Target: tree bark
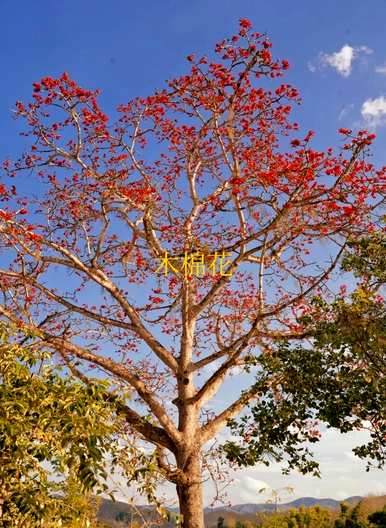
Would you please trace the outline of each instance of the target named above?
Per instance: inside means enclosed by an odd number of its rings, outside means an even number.
[[[186,462],[183,466],[184,479],[176,485],[179,502],[179,507],[182,518],[181,528],[205,528],[204,520],[203,501],[202,479],[201,470],[201,457],[199,453],[195,452],[189,456]]]

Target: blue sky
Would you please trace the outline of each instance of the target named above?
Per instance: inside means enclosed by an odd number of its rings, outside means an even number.
[[[302,130],[312,129],[317,133],[314,145],[319,149],[337,145],[339,140],[336,131],[339,127],[374,128],[378,136],[374,148],[374,161],[386,166],[386,67],[386,43],[384,35],[386,20],[386,0],[361,1],[357,0],[294,1],[230,0],[116,0],[112,2],[93,0],[54,2],[48,0],[20,1],[0,0],[1,25],[0,40],[0,60],[2,72],[0,87],[0,125],[1,141],[0,158],[18,153],[21,141],[17,136],[18,126],[12,118],[11,109],[17,99],[27,100],[31,92],[31,83],[45,76],[57,76],[65,70],[85,88],[101,88],[101,105],[107,113],[113,112],[115,106],[137,95],[145,95],[162,86],[165,79],[185,72],[187,68],[185,57],[192,52],[206,53],[211,51],[215,42],[235,32],[239,17],[249,18],[258,32],[267,32],[273,43],[274,56],[288,59],[291,65],[287,80],[299,88],[305,103],[296,113]],[[324,477],[321,481],[299,476],[281,477],[278,469],[255,468],[237,475],[238,482],[230,492],[233,502],[250,502],[261,481],[275,488],[287,485],[295,486],[295,495],[329,496],[339,498],[348,495],[386,491],[386,483],[379,472],[366,474],[361,463],[352,459],[350,453],[351,446],[358,444],[353,437],[345,439],[330,432],[318,453]]]
[[[361,109],[364,101],[381,97],[386,89],[386,74],[375,73],[375,68],[386,64],[386,49],[383,30],[386,19],[386,0],[374,0],[370,3],[354,0],[314,2],[298,1],[290,3],[285,1],[265,2],[258,0],[149,0],[140,2],[119,0],[109,3],[96,0],[53,2],[42,0],[15,3],[8,0],[1,0],[0,4],[2,24],[0,53],[3,77],[0,89],[2,151],[8,152],[14,148],[15,138],[10,132],[17,130],[9,111],[16,99],[25,99],[30,94],[32,82],[46,75],[54,76],[66,71],[85,87],[101,87],[103,107],[109,111],[132,96],[150,93],[167,78],[184,71],[187,67],[185,56],[192,52],[209,52],[215,42],[235,31],[239,17],[250,18],[256,30],[268,33],[274,45],[274,51],[279,57],[288,58],[292,66],[287,78],[301,90],[304,102],[300,115],[303,127],[317,130],[317,144],[323,146],[334,144],[336,137],[334,132],[339,126],[360,125],[363,120]],[[320,57],[320,53],[331,55],[340,51],[345,44],[354,49],[351,74],[345,77]],[[384,130],[378,130],[380,137],[384,139]],[[363,52],[363,46],[373,53]]]

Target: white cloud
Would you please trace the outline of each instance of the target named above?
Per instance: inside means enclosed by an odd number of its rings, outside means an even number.
[[[383,75],[386,75],[386,64],[385,64],[381,66],[378,66],[375,68],[375,72]]]
[[[233,480],[227,489],[228,501],[233,505],[244,503],[265,503],[269,495],[269,491],[265,494],[259,494],[258,490],[264,488],[279,490],[286,486],[292,486],[296,491],[292,494],[281,493],[281,501],[285,503],[301,497],[333,498],[340,500],[355,495],[365,496],[369,494],[386,494],[386,485],[382,470],[365,471],[366,463],[355,457],[355,462],[351,452],[352,448],[370,440],[369,433],[365,431],[354,431],[343,435],[332,429],[324,429],[321,442],[313,447],[315,454],[315,459],[320,462],[322,474],[321,479],[293,471],[288,477],[281,474],[281,464],[274,463],[268,467],[259,463],[255,467],[239,469],[233,472],[230,467],[230,476]],[[134,502],[141,505],[146,501],[135,493],[135,487],[128,488],[125,480],[120,474],[114,473],[110,483],[112,487],[118,490],[117,499],[126,502],[133,498]],[[176,507],[176,495],[174,486],[170,484],[162,484],[159,489],[159,495],[165,497],[168,504]],[[207,480],[204,485],[204,501],[206,505],[211,504],[215,493],[215,489],[212,480]],[[221,440],[229,438],[224,430]]]
[[[322,52],[319,55],[319,66],[328,66],[334,68],[338,73],[344,77],[348,77],[351,73],[352,69],[352,65],[355,59],[364,54],[371,54],[373,50],[365,46],[354,47],[346,44],[338,51],[330,54]],[[315,72],[317,67],[312,63],[308,63],[308,67],[310,71]]]
[[[236,470],[232,475],[234,479],[227,490],[229,502],[233,505],[243,503],[265,503],[269,494],[259,494],[258,490],[264,487],[272,489],[281,489],[286,486],[292,486],[295,490],[294,494],[283,494],[282,503],[288,502],[300,497],[310,496],[325,498],[329,497],[341,500],[353,495],[360,495],[364,496],[370,493],[385,494],[386,490],[382,470],[374,470],[366,473],[366,462],[352,455],[351,449],[370,440],[368,431],[354,431],[343,435],[333,429],[322,428],[322,437],[321,442],[311,447],[315,454],[315,459],[319,462],[322,475],[321,479],[308,475],[302,475],[294,470],[289,476],[282,475],[281,470],[282,464],[274,463],[268,467],[258,463],[255,467]],[[205,499],[208,504],[213,497],[213,487],[209,481],[205,488]]]
[[[386,97],[382,96],[374,99],[367,99],[363,104],[361,110],[362,117],[364,118],[368,127],[375,128],[382,125],[386,124]]]
[[[322,62],[336,69],[339,74],[346,77],[350,75],[351,71],[352,63],[354,59],[354,48],[348,45],[344,45],[340,51],[335,53],[330,54],[322,54],[321,57]]]
[[[354,107],[354,104],[348,104],[350,105],[345,105],[340,112],[338,116],[338,121],[342,121],[345,117],[347,117]]]
[[[255,503],[263,501],[261,497],[258,493],[260,489],[265,488],[269,488],[269,486],[265,481],[259,480],[247,475],[243,475],[235,481],[236,486],[237,485],[239,496],[241,500],[240,502],[251,502]]]

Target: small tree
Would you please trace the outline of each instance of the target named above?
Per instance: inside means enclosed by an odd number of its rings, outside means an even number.
[[[280,496],[284,493],[287,494],[292,493],[294,492],[294,488],[290,486],[286,486],[278,489],[268,488],[264,487],[259,490],[259,493],[265,493],[269,490],[271,490],[270,493],[270,497],[266,500],[267,504],[273,504],[274,506],[274,511],[277,512],[279,504],[282,500],[282,496]]]
[[[219,517],[217,520],[217,528],[226,528],[225,521],[226,520],[222,517]]]
[[[377,511],[368,516],[368,520],[375,526],[383,528],[386,527],[386,506],[385,506],[382,511]]]
[[[332,302],[323,301],[320,297],[315,297],[309,308],[309,312],[298,320],[310,328],[310,346],[295,345],[287,340],[278,343],[275,350],[261,359],[265,366],[255,383],[265,395],[264,405],[259,404],[251,408],[251,413],[241,420],[231,424],[234,432],[245,437],[248,441],[241,445],[229,441],[225,446],[228,455],[241,465],[258,461],[268,453],[278,461],[282,460],[282,450],[283,444],[299,466],[317,469],[313,461],[307,459],[309,449],[298,449],[299,438],[302,434],[301,424],[310,423],[308,441],[315,442],[321,438],[316,426],[320,420],[343,432],[367,428],[370,433],[370,442],[354,448],[354,453],[368,460],[368,469],[372,466],[383,467],[386,456],[386,416],[385,412],[386,376],[385,344],[386,340],[386,302],[382,296],[386,283],[386,238],[383,231],[378,231],[369,236],[350,241],[342,262],[342,271],[352,271],[359,281],[351,296],[347,297],[344,287]],[[280,427],[272,428],[272,416]]]
[[[364,521],[359,518],[360,502],[355,507],[350,510],[346,504],[342,503],[341,508],[340,517],[335,522],[335,528],[368,528],[368,524]]]
[[[336,354],[334,364],[340,363],[339,373],[336,386],[330,398],[325,398],[321,416],[327,416],[330,423],[345,431],[366,422],[371,435],[371,440],[368,444],[355,448],[354,452],[362,458],[368,457],[372,463],[380,468],[384,465],[386,454],[386,309],[385,297],[386,291],[386,236],[384,228],[368,236],[349,242],[350,250],[346,254],[342,264],[343,271],[352,271],[359,282],[349,299],[339,296],[332,305],[320,304],[327,322],[317,325],[316,338],[317,347],[328,355],[334,350]],[[339,401],[340,413],[333,409]],[[345,418],[351,414],[351,420]]]
[[[32,103],[17,102],[17,115],[25,120],[32,147],[17,162],[3,165],[11,179],[25,169],[35,181],[33,197],[22,197],[11,181],[1,184],[0,235],[3,265],[0,271],[2,296],[0,315],[26,328],[39,329],[42,342],[86,376],[88,367],[99,369],[119,387],[132,389],[135,401],[124,409],[128,429],[153,446],[158,472],[176,486],[184,528],[204,527],[202,489],[206,445],[251,402],[259,402],[264,410],[265,393],[273,388],[278,377],[270,374],[263,384],[246,385],[230,404],[207,414],[206,408],[236,368],[249,368],[258,357],[268,355],[279,338],[303,339],[308,329],[297,320],[317,293],[322,295],[350,235],[369,227],[384,187],[384,170],[376,170],[365,157],[375,135],[341,128],[342,150],[317,151],[311,147],[312,132],[300,134],[298,125],[290,119],[291,105],[299,103],[298,91],[280,79],[289,65],[286,60],[274,60],[268,38],[252,31],[250,21],[241,19],[238,34],[217,44],[215,58],[189,56],[190,72],[169,81],[163,89],[148,97],[140,97],[118,107],[119,119],[113,125],[99,107],[96,92],[78,86],[66,73],[57,79],[47,77],[35,84]],[[292,445],[283,443],[293,465],[304,465]],[[271,431],[289,427],[286,419],[268,424]],[[301,417],[300,428],[308,438],[308,422]]]
[[[105,477],[104,456],[109,450],[115,427],[111,422],[112,411],[99,394],[106,388],[96,383],[84,387],[81,383],[69,379],[48,364],[49,355],[40,350],[11,342],[8,329],[0,323],[0,516],[4,527],[24,526],[33,528],[40,526],[55,528],[61,526],[75,526],[75,521],[82,518],[82,527],[91,526],[94,512],[89,502],[88,494],[101,488],[97,481]]]

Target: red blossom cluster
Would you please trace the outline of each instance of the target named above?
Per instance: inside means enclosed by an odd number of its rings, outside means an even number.
[[[241,18],[238,33],[217,43],[213,57],[188,55],[189,71],[171,80],[159,91],[147,97],[139,97],[117,107],[119,118],[112,124],[97,103],[98,91],[82,88],[66,74],[56,78],[46,77],[33,84],[32,103],[16,102],[16,113],[27,122],[25,134],[31,139],[31,149],[15,162],[6,161],[4,168],[11,177],[25,169],[34,170],[43,185],[44,194],[32,204],[38,220],[32,230],[25,217],[31,209],[29,201],[14,196],[5,184],[0,184],[0,201],[16,198],[17,209],[0,209],[0,217],[14,237],[22,237],[35,247],[40,241],[48,240],[73,252],[82,260],[90,262],[94,250],[105,273],[125,277],[129,284],[146,283],[152,275],[162,248],[180,256],[184,251],[234,249],[236,276],[243,280],[243,291],[229,287],[221,290],[221,305],[230,312],[224,319],[228,325],[240,322],[247,308],[253,318],[265,301],[251,275],[243,271],[239,255],[254,241],[261,254],[251,255],[250,261],[262,264],[277,277],[272,305],[291,303],[291,297],[286,290],[286,279],[292,272],[301,288],[310,287],[310,278],[297,271],[305,267],[315,245],[324,237],[370,228],[371,211],[378,194],[385,186],[385,168],[376,169],[365,157],[375,135],[362,130],[355,134],[349,129],[341,128],[345,143],[337,153],[331,148],[321,151],[312,148],[313,131],[300,135],[298,123],[291,121],[291,108],[300,102],[298,90],[280,79],[289,67],[288,60],[275,60],[271,44],[265,35],[253,32],[250,21]],[[161,289],[164,296],[149,294],[152,305],[160,305],[178,295],[179,279],[169,275],[167,287]],[[206,292],[220,277],[212,275],[202,279],[196,291],[197,299],[203,298]],[[295,331],[299,331],[292,314],[281,315],[280,322]],[[214,324],[209,315],[206,334],[211,335]],[[86,287],[87,279],[81,283],[79,292]]]

